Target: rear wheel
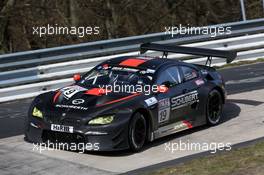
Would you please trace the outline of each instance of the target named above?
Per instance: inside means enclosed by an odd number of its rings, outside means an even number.
[[[129,130],[129,142],[131,150],[136,152],[140,150],[143,146],[145,142],[146,138],[147,129],[146,124],[146,120],[142,114],[138,113],[136,113],[133,117],[130,123]]]
[[[220,122],[222,114],[223,104],[222,98],[220,92],[216,90],[212,90],[209,94],[207,102],[207,111],[206,113],[207,117],[207,121],[208,125],[216,125]]]

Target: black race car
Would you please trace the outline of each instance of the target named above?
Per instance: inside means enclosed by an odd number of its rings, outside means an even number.
[[[107,151],[129,149],[136,151],[140,150],[146,142],[174,133],[205,124],[212,125],[218,124],[221,119],[221,113],[226,97],[225,85],[223,80],[219,73],[213,68],[207,65],[211,63],[213,57],[217,57],[226,58],[228,64],[236,58],[236,52],[197,48],[155,44],[153,43],[141,44],[141,56],[133,57],[119,57],[103,62],[82,76],[78,74],[74,76],[75,83],[69,86],[37,96],[31,104],[26,122],[25,137],[28,141],[40,143],[49,141],[53,142],[72,143],[89,143],[94,150]],[[166,58],[169,52],[190,54],[208,57],[205,66],[192,64]],[[144,53],[149,50],[164,52],[162,58],[158,57],[147,57]]]

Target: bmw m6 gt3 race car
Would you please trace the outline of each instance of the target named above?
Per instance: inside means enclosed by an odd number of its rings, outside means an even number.
[[[106,151],[129,149],[135,151],[139,151],[145,143],[167,135],[202,125],[215,125],[220,122],[222,109],[226,98],[225,84],[220,74],[213,68],[207,65],[211,63],[213,57],[218,57],[225,58],[227,63],[232,62],[236,56],[236,52],[197,48],[146,43],[141,45],[141,56],[133,57],[120,57],[105,61],[94,68],[82,76],[78,74],[74,75],[75,83],[69,86],[37,96],[31,104],[26,121],[25,137],[29,142],[41,143],[49,141],[56,142],[90,143],[98,146],[94,150]],[[165,58],[170,52],[196,55],[208,57],[205,65],[197,65],[183,62],[178,60],[168,59]],[[143,54],[149,50],[164,52],[162,58],[158,57],[150,57]],[[151,91],[147,91],[145,87],[150,87]]]

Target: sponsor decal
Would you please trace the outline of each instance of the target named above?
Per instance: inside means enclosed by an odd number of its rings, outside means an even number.
[[[84,103],[86,101],[83,99],[76,99],[72,101],[72,104],[77,105]]]
[[[158,121],[159,123],[163,123],[169,120],[170,112],[170,102],[169,98],[165,98],[165,99],[160,100],[158,104]]]
[[[204,80],[200,79],[199,79],[195,81],[196,85],[198,85],[199,86],[204,84],[205,83]]]
[[[193,127],[191,123],[189,121],[183,120],[184,121],[179,121],[175,123],[170,124],[165,126],[160,127],[154,134],[157,136],[155,137],[160,137],[174,133],[179,132],[184,130],[189,129]]]
[[[171,100],[171,109],[174,110],[184,106],[191,105],[196,102],[199,102],[198,96],[198,92],[196,90],[179,96],[173,97]]]
[[[58,104],[54,107],[61,108],[73,109],[82,110],[88,110],[88,108],[86,107],[72,105],[68,105]]]
[[[155,97],[152,97],[147,99],[146,98],[145,103],[148,105],[146,106],[151,106],[155,104],[157,104],[158,101],[157,100]]]
[[[51,130],[53,131],[64,132],[69,133],[73,133],[73,126],[67,126],[63,125],[51,124]]]
[[[158,85],[157,90],[159,92],[164,93],[168,91],[170,89],[164,85]]]
[[[185,120],[183,122],[189,129],[193,127],[191,123],[189,121]]]
[[[180,123],[174,126],[174,130],[176,130],[187,129],[187,127],[185,123],[181,123],[180,121]]]
[[[184,79],[187,81],[192,79],[196,77],[197,77],[197,72],[195,71],[191,71],[193,72],[185,72],[184,75]]]

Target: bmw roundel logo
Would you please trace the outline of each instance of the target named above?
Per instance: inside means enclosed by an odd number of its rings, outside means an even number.
[[[72,101],[72,104],[77,105],[84,103],[86,101],[83,99],[76,99]]]

